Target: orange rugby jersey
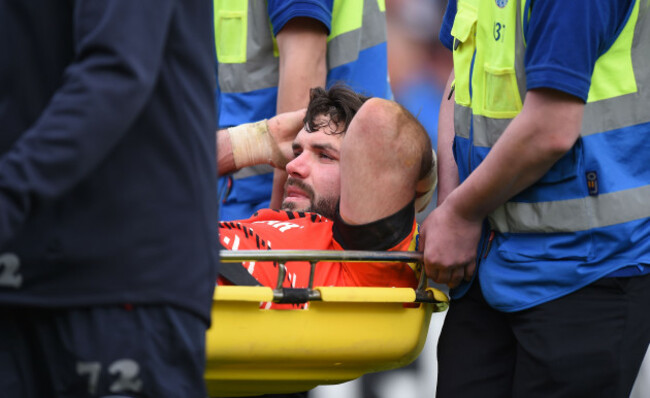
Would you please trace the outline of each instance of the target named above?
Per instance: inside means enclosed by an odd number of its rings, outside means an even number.
[[[248,219],[220,223],[220,240],[224,247],[229,250],[344,250],[342,244],[333,238],[333,221],[318,214],[263,209]],[[316,266],[313,286],[369,286],[392,287],[417,287],[416,271],[407,263],[366,263],[320,262]],[[244,266],[262,285],[275,287],[278,273],[277,264],[270,262],[244,262]],[[310,267],[309,262],[286,262],[287,273],[282,286],[301,288],[308,286]],[[393,251],[402,251],[415,250],[418,230],[414,219],[409,233],[395,245],[387,249]]]

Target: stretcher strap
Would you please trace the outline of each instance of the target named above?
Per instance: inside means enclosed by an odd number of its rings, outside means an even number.
[[[234,285],[245,286],[263,286],[256,278],[252,276],[244,266],[240,263],[220,263],[219,275]]]

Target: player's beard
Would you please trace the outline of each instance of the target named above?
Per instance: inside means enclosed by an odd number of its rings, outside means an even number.
[[[292,185],[305,192],[305,193],[309,198],[309,206],[306,208],[298,208],[297,203],[284,201],[283,199],[282,208],[284,210],[306,212],[314,212],[332,220],[336,217],[338,205],[338,197],[323,197],[315,198],[315,194],[313,189],[310,186],[303,182],[290,177],[285,184],[285,192],[287,187]]]

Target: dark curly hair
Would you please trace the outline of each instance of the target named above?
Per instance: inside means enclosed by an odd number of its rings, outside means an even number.
[[[320,115],[326,115],[330,119],[328,124],[333,135],[337,131],[343,122],[344,127],[341,133],[345,133],[352,119],[363,103],[371,98],[357,93],[347,86],[338,82],[328,90],[321,87],[312,88],[310,91],[310,100],[304,120],[306,131],[313,132],[325,126],[316,122],[316,117]]]

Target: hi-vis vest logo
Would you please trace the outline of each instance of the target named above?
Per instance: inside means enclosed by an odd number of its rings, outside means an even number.
[[[508,0],[495,0],[496,4],[499,8],[504,8],[507,4]]]

